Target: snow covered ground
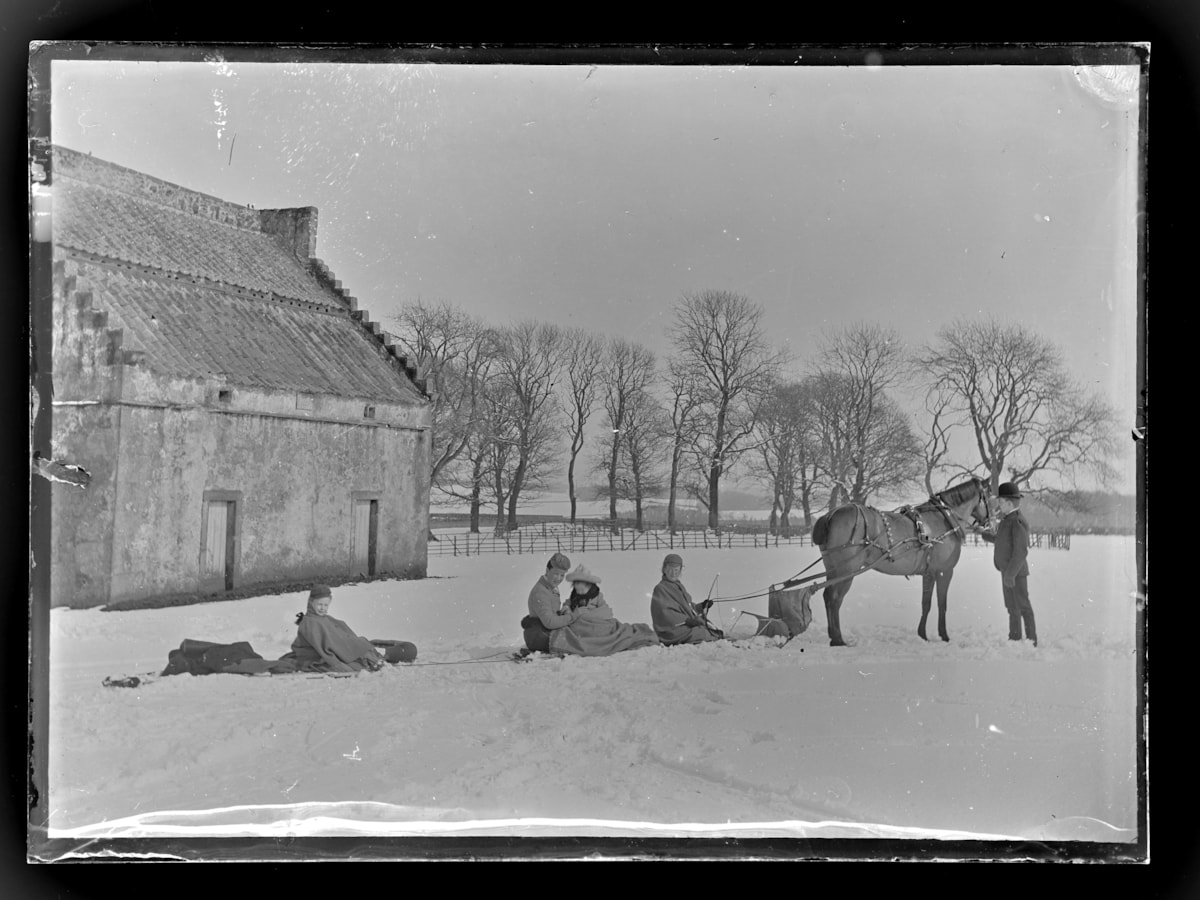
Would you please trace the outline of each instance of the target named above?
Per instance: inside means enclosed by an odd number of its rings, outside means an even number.
[[[49,837],[253,835],[508,835],[890,837],[1134,841],[1137,827],[1134,539],[1074,537],[1070,551],[1031,550],[1031,590],[1041,646],[1008,642],[999,581],[986,547],[966,548],[950,589],[949,644],[918,639],[920,581],[870,573],[856,580],[841,612],[849,647],[830,648],[818,596],[810,629],[784,646],[765,638],[678,648],[653,647],[602,658],[506,660],[520,644],[525,598],[547,561],[541,556],[431,557],[429,579],[337,586],[331,613],[367,637],[413,640],[420,648],[418,663],[355,676],[169,676],[134,689],[103,687],[103,677],[159,671],[182,640],[247,641],[267,659],[287,653],[305,593],[130,612],[54,609],[50,615]],[[797,573],[818,556],[813,547],[687,551],[683,580],[694,596],[732,597],[758,592]],[[602,589],[619,620],[649,622],[649,592],[659,576],[660,552],[591,553],[575,558],[603,577]],[[734,636],[752,633],[752,620],[739,609],[766,614],[766,598],[714,605],[712,619]]]

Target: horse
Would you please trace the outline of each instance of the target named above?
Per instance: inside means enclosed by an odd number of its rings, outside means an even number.
[[[840,627],[839,610],[855,576],[866,570],[906,576],[922,575],[922,612],[917,632],[924,641],[934,585],[938,596],[938,634],[943,641],[949,641],[946,625],[947,592],[965,537],[963,522],[968,513],[977,524],[986,525],[991,519],[988,484],[983,478],[973,477],[967,481],[950,487],[917,506],[884,512],[859,503],[845,504],[820,517],[814,525],[811,540],[820,548],[827,580],[823,594],[831,646],[845,646]]]

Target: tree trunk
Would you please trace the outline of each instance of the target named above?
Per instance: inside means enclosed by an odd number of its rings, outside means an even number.
[[[715,425],[714,442],[714,450],[708,475],[708,519],[709,527],[715,532],[719,532],[719,486],[724,460],[723,460],[727,399],[723,399],[722,405],[718,412]]]
[[[480,534],[480,518],[482,482],[483,475],[482,464],[483,456],[472,460],[472,486],[470,496],[470,521],[469,532],[473,534]]]
[[[480,528],[480,513],[481,501],[479,489],[475,488],[472,493],[470,504],[470,518],[469,533],[475,534],[479,534]]]
[[[568,474],[568,482],[570,506],[570,522],[573,526],[576,522],[576,499],[574,473],[576,458],[574,452],[569,463]]]
[[[715,532],[719,531],[719,488],[721,469],[719,462],[714,462],[710,468],[708,475],[708,527]]]
[[[669,486],[669,494],[667,512],[667,526],[670,534],[674,534],[676,530],[676,513],[677,487],[680,464],[680,453],[677,443],[673,450]]]
[[[502,534],[504,522],[504,509],[505,497],[503,491],[503,483],[502,466],[497,466],[494,486],[495,490],[496,512],[496,519],[494,525],[494,533],[498,535]]]
[[[523,486],[523,481],[528,464],[528,460],[523,457],[519,460],[514,476],[508,500],[508,513],[506,526],[509,531],[517,529],[517,508],[520,492]]]
[[[618,437],[614,434],[612,449],[610,455],[610,463],[608,471],[609,501],[609,516],[611,533],[618,534],[617,519],[617,468],[619,457]]]

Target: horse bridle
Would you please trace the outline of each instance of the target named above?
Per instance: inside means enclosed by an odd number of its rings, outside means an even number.
[[[983,502],[985,513],[984,523],[980,523],[978,517],[972,514],[976,524],[982,524],[985,526],[989,524],[991,520],[990,501],[989,497],[990,491],[986,488],[983,480],[977,478],[976,482],[979,488],[980,496]]]
[[[982,479],[975,478],[980,498],[983,502],[985,513],[985,519],[981,524],[978,516],[972,510],[972,518],[976,524],[987,525],[991,519],[989,492],[985,487]],[[955,530],[965,535],[965,529],[957,516],[942,497],[940,493],[931,495],[931,499],[947,518],[952,517],[955,521]]]

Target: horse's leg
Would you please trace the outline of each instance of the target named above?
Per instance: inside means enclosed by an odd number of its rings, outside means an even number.
[[[848,579],[837,584],[825,588],[823,595],[827,617],[827,625],[831,646],[847,646],[841,634],[839,613],[842,600],[848,591],[853,579]]]
[[[933,592],[935,581],[933,575],[928,572],[922,574],[922,595],[921,616],[918,628],[918,635],[924,640],[928,640],[926,630],[927,618],[931,610]]]
[[[950,639],[947,631],[946,620],[948,590],[953,574],[953,568],[948,568],[937,573],[936,578],[938,605],[938,632],[941,639],[947,643]]]

